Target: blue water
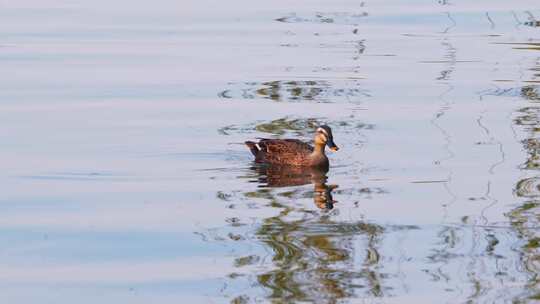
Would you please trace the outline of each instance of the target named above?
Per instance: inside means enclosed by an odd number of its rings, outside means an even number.
[[[0,143],[1,183],[0,214],[0,300],[19,303],[139,303],[158,302],[167,303],[533,303],[538,300],[539,241],[538,124],[540,120],[540,4],[535,1],[326,1],[179,1],[26,1],[2,3],[0,37]],[[311,139],[316,125],[330,124],[340,152],[329,154],[331,165],[325,181],[268,171],[255,166],[243,142],[259,137]]]

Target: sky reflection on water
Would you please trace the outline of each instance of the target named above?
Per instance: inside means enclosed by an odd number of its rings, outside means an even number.
[[[368,303],[501,302],[532,303],[539,300],[540,145],[539,141],[540,102],[540,5],[535,1],[316,1],[254,3],[249,1],[159,1],[151,4],[139,1],[44,1],[26,0],[2,4],[0,96],[2,186],[0,229],[0,298],[10,302],[125,302],[248,303],[259,302]],[[317,124],[328,123],[341,150],[329,155],[332,167],[325,173],[255,166],[242,141],[259,137],[292,137],[310,141]]]

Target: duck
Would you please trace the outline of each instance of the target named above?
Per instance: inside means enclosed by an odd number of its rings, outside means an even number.
[[[248,147],[255,158],[255,163],[260,163],[306,167],[314,167],[328,170],[329,166],[329,160],[325,153],[325,147],[328,146],[331,151],[335,152],[339,150],[338,146],[334,142],[331,128],[326,125],[321,125],[316,130],[312,146],[300,140],[294,139],[273,139],[259,138],[259,142],[247,141],[244,143]]]

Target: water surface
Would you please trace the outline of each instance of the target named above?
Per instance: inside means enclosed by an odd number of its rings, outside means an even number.
[[[540,4],[535,1],[295,1],[153,1],[24,1],[2,2],[0,36],[0,120],[2,197],[0,201],[0,299],[20,303],[120,303],[259,303],[532,303],[540,299],[539,279],[540,143]],[[259,137],[291,137],[310,140],[317,124],[330,124],[340,151],[329,155],[332,166],[327,174],[256,166],[242,142]]]

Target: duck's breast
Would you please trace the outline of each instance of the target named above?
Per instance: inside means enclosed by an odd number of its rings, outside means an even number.
[[[309,165],[312,167],[324,168],[328,168],[329,166],[329,161],[326,155],[322,154],[317,154],[319,155],[312,155],[309,160]]]

